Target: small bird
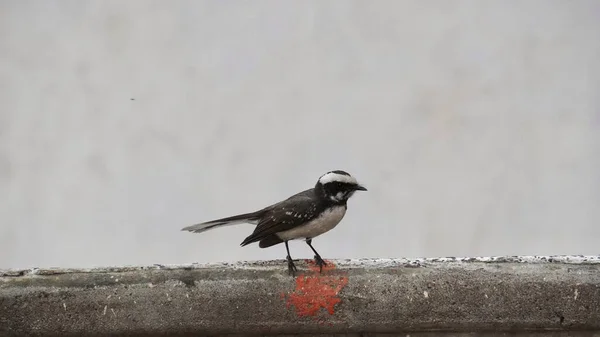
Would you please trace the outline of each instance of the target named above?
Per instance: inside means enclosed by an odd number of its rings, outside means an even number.
[[[182,229],[184,231],[199,233],[220,227],[247,223],[256,225],[255,230],[240,245],[245,246],[251,243],[258,242],[260,248],[267,248],[284,242],[287,253],[286,257],[289,274],[295,275],[297,269],[290,255],[288,240],[304,239],[314,253],[314,259],[321,272],[326,263],[312,245],[312,239],[334,228],[342,219],[346,212],[348,199],[357,191],[367,191],[367,189],[359,184],[356,179],[346,172],[341,170],[335,170],[326,173],[320,177],[314,187],[298,193],[284,200],[254,212],[236,215],[189,226]]]

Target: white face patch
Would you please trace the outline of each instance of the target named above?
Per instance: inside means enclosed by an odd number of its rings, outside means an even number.
[[[338,192],[337,194],[333,195],[330,196],[330,199],[334,201],[341,201],[345,199],[346,198],[345,195],[347,193],[343,192]]]
[[[319,182],[322,184],[326,184],[332,182],[339,182],[353,184],[358,184],[356,179],[354,177],[337,173],[333,172],[329,172],[319,178]]]

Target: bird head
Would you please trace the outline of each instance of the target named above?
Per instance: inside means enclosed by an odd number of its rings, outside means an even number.
[[[326,173],[319,178],[314,188],[319,191],[327,199],[337,203],[337,202],[344,203],[357,191],[367,191],[367,189],[359,184],[356,179],[346,172],[341,170],[334,170]]]

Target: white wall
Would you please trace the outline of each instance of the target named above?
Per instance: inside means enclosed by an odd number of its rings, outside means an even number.
[[[179,231],[184,226],[265,206],[313,185],[321,174],[332,169],[348,170],[370,189],[350,200],[347,216],[337,228],[313,242],[324,258],[550,254],[599,254],[600,246],[600,2],[596,1],[237,1],[42,1],[4,0],[0,4],[0,267],[73,266],[200,262],[284,258],[285,248],[238,247],[254,227],[245,224],[197,235]],[[307,245],[300,242],[291,245],[293,257],[312,258]]]

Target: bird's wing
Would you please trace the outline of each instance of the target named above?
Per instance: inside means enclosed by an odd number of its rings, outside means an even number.
[[[273,234],[291,229],[299,225],[301,225],[317,217],[320,213],[319,205],[312,196],[313,191],[310,189],[299,193],[283,201],[268,207],[267,211],[257,225],[253,233],[244,240],[241,244],[242,246],[259,241]]]
[[[247,223],[257,225],[260,219],[264,218],[265,214],[282,203],[280,202],[254,212],[241,214],[218,219],[192,225],[181,229],[183,231],[187,231],[195,233],[201,233],[213,229],[225,226],[238,225],[238,224]],[[297,200],[305,198],[310,198],[310,193],[312,193],[312,189],[308,189],[294,195],[283,201],[283,202],[287,202],[290,200]]]

